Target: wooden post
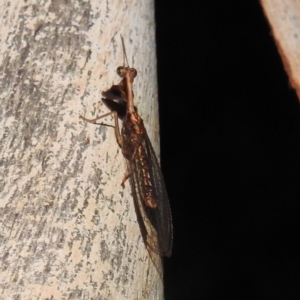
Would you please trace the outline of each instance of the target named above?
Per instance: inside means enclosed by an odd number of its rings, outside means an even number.
[[[124,37],[129,63],[139,71],[134,88],[136,104],[146,126],[154,147],[158,150],[158,130],[154,11],[153,0],[107,1],[74,1],[46,0],[42,2],[9,0],[0,2],[1,33],[0,38],[0,202],[0,275],[1,299],[77,299],[163,299],[162,268],[160,258],[151,259],[143,243],[136,218],[129,184],[123,190],[120,184],[125,171],[125,163],[111,127],[97,126],[79,120],[79,115],[94,117],[108,111],[101,101],[101,92],[119,81],[115,69],[124,62],[120,34]],[[109,124],[111,117],[104,121]]]
[[[299,99],[300,99],[300,2],[296,0],[260,0],[266,16],[270,24],[274,39],[278,48],[280,54],[286,71],[288,75],[292,87],[295,89]]]

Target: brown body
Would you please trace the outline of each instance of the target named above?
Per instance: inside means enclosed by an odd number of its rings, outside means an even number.
[[[139,115],[135,112],[128,112],[123,120],[123,125],[121,133],[123,143],[122,148],[122,152],[125,158],[130,161],[135,159],[136,165],[141,171],[142,176],[142,182],[141,186],[143,190],[145,204],[152,208],[157,208],[157,201],[154,196],[151,179],[149,171],[147,156],[144,148],[141,144],[142,139],[145,134],[145,128],[143,124],[143,121]]]

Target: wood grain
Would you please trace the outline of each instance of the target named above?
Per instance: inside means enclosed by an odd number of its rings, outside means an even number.
[[[0,8],[1,31],[0,80],[0,254],[0,275],[1,299],[162,299],[163,293],[160,260],[154,265],[143,243],[137,222],[129,186],[123,190],[120,185],[126,167],[111,128],[95,126],[79,120],[80,114],[90,117],[109,111],[101,102],[101,92],[119,80],[115,71],[123,62],[120,34],[124,37],[129,62],[138,70],[135,86],[135,102],[145,123],[154,147],[158,150],[158,129],[154,13],[153,0],[111,1],[72,1],[44,0],[42,6],[39,1],[11,1],[1,1]],[[112,123],[110,118],[105,123]]]

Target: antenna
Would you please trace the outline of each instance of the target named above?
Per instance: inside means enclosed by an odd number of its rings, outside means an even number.
[[[129,66],[127,56],[125,47],[124,40],[122,36],[123,35],[120,35],[122,43],[123,51],[123,65],[125,68],[125,63],[126,61],[128,68]]]

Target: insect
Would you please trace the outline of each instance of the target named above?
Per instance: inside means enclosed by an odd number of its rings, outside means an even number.
[[[126,160],[127,169],[121,184],[124,188],[125,181],[129,179],[131,186],[135,209],[142,236],[147,249],[153,251],[162,256],[170,256],[172,251],[172,241],[173,235],[172,220],[168,197],[159,164],[141,117],[137,112],[134,102],[133,83],[137,73],[136,69],[129,67],[123,38],[121,37],[124,57],[123,66],[117,67],[117,73],[122,79],[119,84],[113,86],[106,91],[102,92],[102,102],[112,111],[94,119],[87,119],[81,115],[80,118],[88,122],[99,125],[106,125],[96,121],[110,115],[114,116],[115,125],[114,126],[116,139]],[[122,130],[119,129],[118,118],[122,121]]]

